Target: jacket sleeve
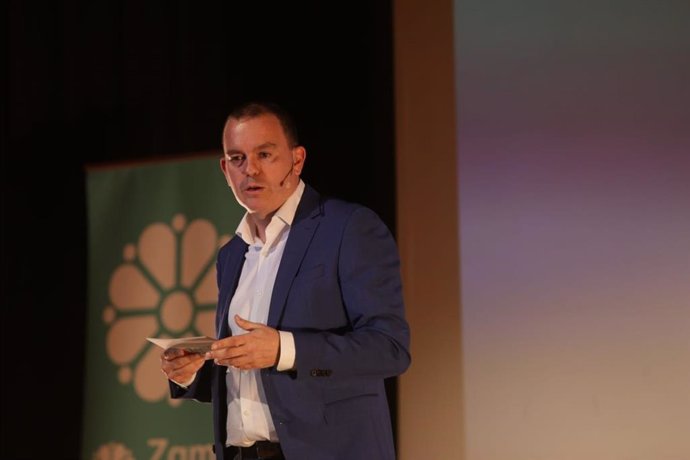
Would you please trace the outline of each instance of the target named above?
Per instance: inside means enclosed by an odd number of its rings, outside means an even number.
[[[338,252],[338,278],[343,302],[349,322],[349,327],[341,333],[330,331],[298,331],[294,333],[296,356],[296,378],[323,376],[366,378],[386,378],[403,373],[410,364],[409,343],[410,338],[409,327],[405,319],[398,251],[392,236],[385,225],[373,211],[360,206],[348,218],[343,231]]]
[[[189,387],[185,388],[169,380],[170,393],[172,399],[193,399],[202,402],[211,402],[211,389],[212,367],[212,360],[207,360],[197,374],[195,379]]]

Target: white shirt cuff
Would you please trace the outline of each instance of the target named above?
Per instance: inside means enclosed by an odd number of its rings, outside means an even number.
[[[295,350],[294,336],[291,332],[279,331],[280,337],[280,355],[277,367],[277,371],[286,371],[294,369],[296,351]]]
[[[171,379],[174,383],[183,388],[186,389],[193,383],[196,377],[196,372],[191,378],[191,379],[186,382],[182,383],[176,381]]]

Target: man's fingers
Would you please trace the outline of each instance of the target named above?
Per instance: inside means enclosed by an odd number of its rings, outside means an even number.
[[[255,347],[250,343],[245,346],[236,347],[223,349],[222,351],[214,353],[215,357],[213,358],[215,364],[229,367],[233,367],[241,369],[251,369],[260,367],[257,361],[258,357],[254,351]]]
[[[190,375],[196,373],[203,365],[196,363],[189,363],[188,365],[178,368],[172,369],[169,375],[176,375],[174,376],[185,375]]]
[[[217,351],[229,348],[236,347],[244,345],[246,339],[246,335],[235,335],[237,336],[232,336],[219,340],[218,340],[211,345],[211,353]]]
[[[179,359],[173,362],[174,368],[177,369],[184,369],[190,366],[194,367],[202,365],[204,360],[200,355],[193,355],[183,359]]]
[[[254,362],[250,357],[246,356],[242,356],[229,361],[229,365],[230,365],[239,369],[246,370],[257,368],[256,364]]]
[[[250,331],[263,327],[265,327],[265,325],[258,323],[251,322],[242,318],[238,315],[235,315],[234,319],[235,319],[236,324],[240,327],[245,330]]]
[[[262,324],[245,320],[236,314],[234,319],[238,325],[249,333],[234,336],[216,341],[212,346],[210,352],[206,353],[205,358],[214,360],[215,364],[223,366],[233,367],[244,370],[270,367],[276,364],[280,345],[279,333],[274,329]]]
[[[184,354],[176,358],[172,358],[169,353],[167,356],[164,352],[161,358],[161,367],[164,373],[169,376],[176,375],[182,373],[194,373],[203,365],[204,359],[202,355],[196,354]]]
[[[214,360],[217,364],[224,361],[236,358],[240,356],[244,356],[247,352],[246,347],[242,346],[225,348],[219,350],[210,352],[207,355],[207,357]]]
[[[165,373],[174,380],[187,380],[194,374],[200,370],[203,365],[204,359],[199,355],[194,355],[193,358],[178,366],[174,367],[168,372]]]
[[[187,353],[184,350],[173,348],[165,350],[162,354],[162,358],[168,360],[172,360],[183,356]]]

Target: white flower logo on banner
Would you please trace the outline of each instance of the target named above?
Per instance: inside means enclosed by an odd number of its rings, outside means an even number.
[[[109,284],[109,297],[111,304],[103,309],[103,319],[109,328],[106,339],[106,350],[111,361],[119,366],[118,379],[122,384],[132,384],[137,395],[145,401],[156,402],[168,396],[168,384],[160,370],[160,349],[146,341],[145,337],[177,337],[199,335],[215,336],[214,318],[217,295],[215,257],[217,249],[230,239],[228,235],[219,236],[212,223],[203,219],[192,220],[188,225],[185,216],[177,214],[170,224],[154,223],[146,227],[139,237],[138,244],[126,244],[123,251],[123,262],[112,273]]]
[[[124,444],[116,442],[111,442],[106,444],[101,445],[93,455],[91,460],[135,460],[131,450],[127,448]]]

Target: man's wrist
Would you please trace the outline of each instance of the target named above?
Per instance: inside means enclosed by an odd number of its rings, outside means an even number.
[[[177,385],[185,389],[189,389],[188,388],[194,381],[196,377],[196,373],[195,372],[190,379],[184,382],[179,382],[175,380],[171,379],[170,380]]]

